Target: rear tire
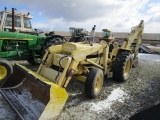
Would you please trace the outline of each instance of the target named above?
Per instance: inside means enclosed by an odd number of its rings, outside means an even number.
[[[2,58],[0,58],[0,86],[10,77],[13,72],[13,68],[11,64],[9,63],[10,62]]]
[[[94,98],[99,95],[100,92],[102,88],[103,84],[104,77],[103,72],[101,69],[97,68],[92,68],[88,74],[87,77],[85,84],[85,91],[86,95],[90,98]]]
[[[55,35],[49,38],[48,39],[46,43],[43,48],[42,53],[42,59],[46,51],[50,46],[54,45],[58,45],[64,43],[66,41],[67,41],[63,36],[57,35]]]
[[[119,55],[118,53],[114,63],[113,68],[113,79],[119,82],[123,82],[123,81],[127,80],[130,74],[130,72],[132,65],[132,54],[131,56],[129,52],[120,52]]]

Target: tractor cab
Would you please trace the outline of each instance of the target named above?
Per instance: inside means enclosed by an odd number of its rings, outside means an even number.
[[[31,15],[30,17],[28,12],[28,14],[24,14],[16,12],[15,13],[15,9],[12,9],[12,12],[9,11],[5,9],[5,10],[0,12],[0,30],[3,31],[18,32],[26,33],[29,32],[29,33],[33,32],[32,26],[30,21],[31,17]]]
[[[112,32],[110,30],[106,29],[102,29],[102,34],[103,38],[108,38],[112,36]]]
[[[105,42],[109,43],[108,44],[112,41],[114,41],[114,38],[111,31],[107,29],[102,29],[102,38],[100,38],[101,45],[102,44]]]

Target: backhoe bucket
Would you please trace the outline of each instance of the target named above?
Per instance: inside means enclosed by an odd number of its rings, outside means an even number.
[[[38,120],[36,119],[43,120],[57,119],[68,97],[68,95],[65,89],[59,86],[39,75],[23,66],[15,64],[13,67],[13,73],[6,83],[3,85],[0,91],[3,96],[9,103],[17,113],[21,119],[26,120]]]

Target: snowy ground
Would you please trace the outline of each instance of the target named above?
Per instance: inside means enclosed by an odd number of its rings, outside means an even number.
[[[70,94],[69,100],[67,102],[65,108],[60,117],[59,120],[71,120],[69,119],[76,120],[128,120],[130,116],[131,116],[137,111],[142,108],[152,104],[156,104],[160,102],[160,98],[159,94],[160,90],[160,71],[159,73],[160,67],[160,56],[158,55],[143,54],[139,54],[139,66],[136,68],[132,69],[131,74],[129,80],[123,83],[118,83],[114,81],[111,79],[105,79],[103,89],[99,97],[95,99],[90,99],[86,98],[84,91],[84,86],[83,84],[78,82],[79,81],[71,81],[74,83],[71,83],[67,90]],[[79,88],[78,90],[76,89]]]
[[[149,105],[160,103],[160,95],[159,97],[160,89],[160,71],[159,73],[160,67],[160,55],[143,54],[139,54],[139,65],[137,68],[133,68],[131,72],[131,77],[130,75],[129,80],[123,83],[118,83],[110,79],[105,78],[105,79],[102,91],[100,95],[95,99],[88,99],[85,94],[84,91],[84,83],[74,80],[72,80],[67,88],[67,92],[69,93],[69,97],[59,118],[59,120],[127,120],[135,113],[140,109]],[[14,116],[14,114],[2,97],[0,94],[0,100],[1,98],[0,105],[0,120],[5,120],[3,119],[12,120],[17,120],[16,116]],[[21,61],[21,64],[26,66],[35,71],[36,67],[33,68],[24,61]]]

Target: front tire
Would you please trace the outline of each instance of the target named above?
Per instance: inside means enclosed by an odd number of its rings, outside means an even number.
[[[2,58],[0,58],[0,85],[1,85],[10,77],[13,72],[13,68],[11,64],[9,63],[10,62]]]
[[[121,53],[117,54],[113,67],[113,79],[119,82],[123,82],[123,81],[127,80],[130,74],[130,72],[132,65],[132,54],[131,56],[129,52],[119,52]]]
[[[100,92],[102,88],[103,84],[104,77],[103,72],[101,69],[97,68],[92,68],[88,74],[87,77],[85,84],[85,91],[86,95],[90,98],[94,98],[99,95]]]

